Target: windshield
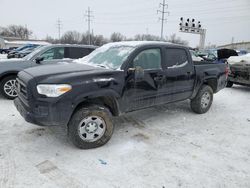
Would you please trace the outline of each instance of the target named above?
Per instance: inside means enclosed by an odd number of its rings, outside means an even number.
[[[22,59],[26,60],[31,60],[34,56],[35,55],[45,48],[47,47],[45,46],[40,46],[36,48],[34,48],[36,49]]]
[[[123,63],[135,48],[136,47],[123,45],[116,46],[107,44],[101,47],[94,51],[89,55],[81,59],[77,60],[76,61],[76,62],[85,64],[89,64],[89,65],[102,67],[112,69],[119,69]]]

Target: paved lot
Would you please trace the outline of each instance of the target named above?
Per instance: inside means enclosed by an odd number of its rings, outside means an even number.
[[[250,88],[237,86],[231,89],[226,89],[215,95],[213,106],[207,114],[198,115],[191,112],[188,101],[156,107],[129,114],[116,120],[116,128],[112,139],[108,144],[100,148],[89,150],[79,150],[69,143],[64,129],[60,127],[40,127],[27,123],[22,119],[13,106],[13,102],[0,98],[0,188],[24,187],[45,188],[106,187],[155,187],[159,188],[166,187],[242,187],[250,187]]]

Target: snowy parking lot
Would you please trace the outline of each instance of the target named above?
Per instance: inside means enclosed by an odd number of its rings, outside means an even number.
[[[225,89],[215,95],[212,107],[208,113],[201,115],[197,115],[190,110],[188,101],[151,108],[131,113],[119,118],[115,119],[115,133],[109,143],[100,148],[88,150],[80,150],[76,148],[68,141],[66,131],[61,127],[39,127],[25,122],[15,109],[12,101],[0,98],[0,188],[38,187],[43,188],[108,187],[155,187],[159,188],[176,187],[250,187],[250,88],[240,86],[236,86],[230,89]]]
[[[0,54],[0,60],[4,60],[7,59],[7,54]]]

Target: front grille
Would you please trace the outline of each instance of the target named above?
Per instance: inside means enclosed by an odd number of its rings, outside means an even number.
[[[25,82],[23,82],[19,79],[17,77],[17,89],[18,95],[20,95],[26,99],[28,99],[28,95],[26,85],[23,83]]]

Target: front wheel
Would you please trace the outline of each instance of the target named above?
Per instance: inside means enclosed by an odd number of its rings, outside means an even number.
[[[0,89],[1,93],[5,98],[13,100],[14,99],[17,97],[16,79],[16,76],[12,75],[14,76],[8,76],[3,79],[0,84]]]
[[[76,147],[83,149],[87,149],[99,147],[107,143],[110,139],[113,133],[113,125],[110,112],[107,108],[97,105],[88,105],[90,106],[83,107],[77,110],[73,115],[69,123],[68,128],[68,134],[70,139]]]
[[[210,108],[212,104],[213,100],[213,91],[211,87],[207,85],[203,85],[202,87],[197,94],[195,98],[191,100],[191,108],[195,113],[202,114],[207,112]]]

